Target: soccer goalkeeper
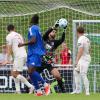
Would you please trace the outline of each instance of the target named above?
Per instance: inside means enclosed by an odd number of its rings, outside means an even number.
[[[54,63],[53,60],[55,56],[55,54],[54,53],[58,46],[63,42],[64,42],[65,38],[65,32],[66,28],[64,28],[64,30],[60,39],[56,40],[55,37],[56,32],[57,30],[58,24],[56,23],[54,27],[48,29],[43,36],[43,38],[46,50],[46,54],[44,57],[43,55],[42,64],[41,70],[36,69],[40,72],[44,69],[45,69],[45,68],[49,70],[51,74],[55,77],[57,81],[62,93],[66,92],[65,91],[63,84],[62,78],[57,68],[54,67]]]

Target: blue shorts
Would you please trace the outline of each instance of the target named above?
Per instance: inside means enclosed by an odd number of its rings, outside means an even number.
[[[27,66],[30,67],[41,67],[42,57],[41,55],[33,54],[35,55],[27,56]]]

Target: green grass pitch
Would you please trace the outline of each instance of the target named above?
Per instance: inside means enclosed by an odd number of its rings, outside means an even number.
[[[100,94],[99,93],[97,94],[93,94],[93,93],[89,96],[87,96],[84,94],[73,95],[69,94],[52,94],[48,96],[44,96],[38,97],[34,96],[34,94],[29,95],[31,94],[0,94],[0,100],[100,100]]]

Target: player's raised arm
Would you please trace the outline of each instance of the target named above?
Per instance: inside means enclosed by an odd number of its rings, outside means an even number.
[[[61,37],[57,40],[55,40],[55,48],[56,48],[60,45],[65,41],[65,28],[64,30]]]
[[[43,40],[46,41],[48,40],[50,36],[48,35],[53,31],[57,31],[57,29],[59,26],[59,20],[57,20],[54,25],[53,27],[48,28],[48,29],[43,36]]]
[[[65,35],[68,24],[67,20],[63,18],[59,19],[61,20],[58,20],[57,25],[58,26],[63,29],[63,32],[61,38],[59,38],[59,39],[55,41],[55,46],[57,47],[65,41]],[[56,25],[55,24],[55,26],[56,26]]]

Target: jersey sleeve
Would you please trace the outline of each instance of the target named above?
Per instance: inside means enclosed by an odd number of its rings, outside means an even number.
[[[54,49],[55,49],[60,45],[62,44],[60,43],[63,43],[65,39],[65,32],[63,32],[62,36],[59,40],[55,40],[54,43]]]
[[[33,28],[29,28],[29,32],[31,37],[36,37],[36,30]]]
[[[84,39],[83,38],[79,38],[78,42],[77,46],[78,44],[78,48],[80,48],[84,47]]]
[[[7,46],[8,45],[12,45],[12,37],[11,36],[7,36],[6,39]]]

